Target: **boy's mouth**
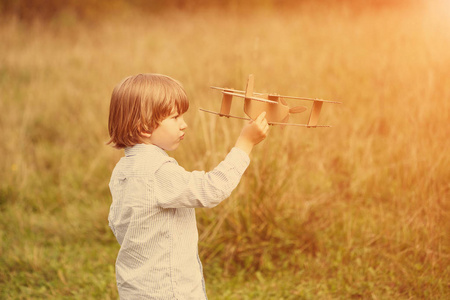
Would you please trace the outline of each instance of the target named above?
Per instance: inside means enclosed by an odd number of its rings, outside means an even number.
[[[186,134],[183,134],[180,136],[180,140],[183,140],[185,135]]]

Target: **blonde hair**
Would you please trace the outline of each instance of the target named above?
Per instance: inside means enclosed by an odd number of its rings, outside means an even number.
[[[115,87],[112,93],[110,105],[108,127],[110,138],[108,143],[119,149],[133,146],[145,142],[142,133],[152,133],[159,125],[163,120],[176,110],[180,115],[189,109],[189,102],[186,94],[181,84],[177,81],[168,76],[157,74],[139,74],[126,78]]]

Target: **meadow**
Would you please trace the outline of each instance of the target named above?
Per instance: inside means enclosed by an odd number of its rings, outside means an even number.
[[[324,105],[319,123],[333,125],[329,128],[272,127],[267,139],[252,151],[251,163],[238,187],[229,199],[212,209],[197,209],[200,248],[209,299],[448,299],[450,294],[450,6],[444,1],[431,1],[425,6],[393,5],[352,6],[344,2],[318,1],[280,10],[273,5],[243,11],[236,9],[162,10],[157,13],[128,10],[87,23],[66,10],[49,20],[28,22],[7,15],[0,19],[0,241],[0,299],[118,299],[113,266],[119,246],[109,228],[107,218],[111,201],[108,186],[111,171],[123,152],[106,145],[109,101],[113,87],[127,75],[147,72],[167,74],[182,82],[190,99],[190,108],[185,117],[189,127],[183,144],[171,154],[188,170],[209,170],[219,163],[234,144],[244,121],[221,118],[201,112],[197,108],[219,110],[221,95],[209,86],[225,86],[243,90],[248,74],[255,75],[255,90],[341,101],[341,105]],[[233,113],[242,114],[242,105],[236,100]],[[295,122],[305,122],[304,114],[290,118]]]

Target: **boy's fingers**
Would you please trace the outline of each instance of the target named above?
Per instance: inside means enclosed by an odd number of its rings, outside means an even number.
[[[258,124],[262,124],[263,120],[265,120],[266,113],[265,111],[263,112],[256,118],[255,122]]]
[[[256,121],[260,122],[265,118],[266,114],[266,112],[264,111],[257,117]]]

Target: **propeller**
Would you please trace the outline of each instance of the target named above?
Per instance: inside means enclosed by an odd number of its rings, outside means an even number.
[[[297,106],[289,109],[289,113],[293,114],[300,113],[301,113],[307,110],[307,107],[303,106]]]

